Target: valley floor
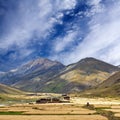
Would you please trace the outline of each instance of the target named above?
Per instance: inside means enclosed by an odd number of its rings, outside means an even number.
[[[77,97],[75,98],[71,98],[71,103],[58,103],[40,104],[30,104],[26,103],[9,105],[10,106],[1,106],[0,109],[0,120],[89,120],[120,120],[120,101],[119,99],[117,100],[105,98],[97,98],[93,99],[87,98],[81,98]],[[87,107],[86,104],[88,101],[90,105],[90,107]]]

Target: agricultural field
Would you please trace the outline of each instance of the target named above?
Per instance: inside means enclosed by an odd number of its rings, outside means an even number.
[[[34,103],[36,102],[30,103],[15,103],[8,105],[2,106],[1,104],[0,111],[0,120],[88,120],[86,119],[93,120],[120,120],[120,100],[118,99],[102,98],[93,98],[95,99],[88,98],[72,97],[70,101],[70,103],[54,103],[38,104]],[[26,96],[27,101],[29,97],[33,99],[37,99],[40,97],[38,96],[34,96],[34,98],[30,96]],[[89,106],[86,105],[87,102],[89,102]],[[16,96],[17,99],[20,97]]]

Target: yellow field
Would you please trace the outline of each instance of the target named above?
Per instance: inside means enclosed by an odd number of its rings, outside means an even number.
[[[114,112],[116,117],[120,117],[120,102],[119,100],[105,99],[97,99],[79,98],[72,98],[71,101],[71,103],[60,103],[52,104],[54,103],[44,104],[30,104],[26,103],[22,104],[16,104],[9,106],[0,107],[0,112],[8,112],[12,111],[17,112],[23,112],[22,114],[18,115],[0,115],[0,120],[89,120],[107,120],[109,119],[105,116],[103,116],[100,114],[95,113],[97,112],[96,110],[92,110],[82,107],[88,102],[96,107],[94,108],[102,108],[102,110],[109,111],[110,111]]]
[[[88,115],[81,115],[83,116],[79,115],[69,116],[70,115],[64,116],[65,115],[61,116],[56,115],[52,116],[54,115],[39,116],[37,115],[27,116],[13,116],[10,115],[6,116],[0,116],[0,120],[107,120],[107,119],[101,116],[97,115],[90,116]]]

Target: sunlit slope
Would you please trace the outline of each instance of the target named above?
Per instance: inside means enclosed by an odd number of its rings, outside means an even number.
[[[106,80],[98,86],[89,90],[88,90],[81,94],[84,95],[91,96],[106,97],[120,97],[120,72],[118,72],[116,73],[115,74],[111,76]]]
[[[0,94],[24,94],[25,92],[19,90],[5,85],[1,84],[0,85]]]

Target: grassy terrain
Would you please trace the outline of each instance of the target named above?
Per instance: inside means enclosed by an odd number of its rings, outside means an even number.
[[[5,112],[0,112],[0,115],[22,115],[23,112],[11,111],[3,111]]]

